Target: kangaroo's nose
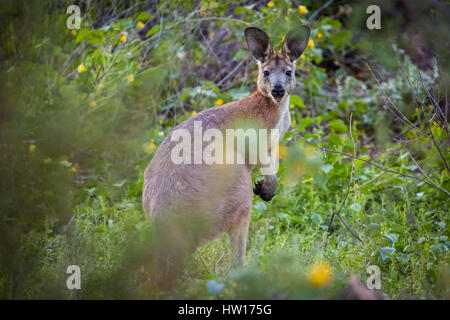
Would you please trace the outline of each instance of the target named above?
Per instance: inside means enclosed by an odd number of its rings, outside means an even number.
[[[284,96],[285,92],[285,89],[280,85],[275,85],[273,89],[272,90],[272,96],[276,98],[280,98]]]

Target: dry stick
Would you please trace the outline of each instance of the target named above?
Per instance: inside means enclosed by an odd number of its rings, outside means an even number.
[[[440,149],[439,145],[435,139],[432,131],[430,123],[434,117],[428,121],[428,129],[430,133],[429,135],[424,133],[411,122],[409,120],[395,105],[392,101],[390,97],[385,93],[385,99],[390,103],[393,108],[401,117],[398,117],[398,115],[390,109],[389,110],[396,116],[409,128],[425,137],[431,139],[437,150],[448,172],[450,172],[449,167]],[[438,111],[442,112],[439,107],[439,106],[433,97],[426,88],[423,81],[420,71],[419,72],[419,76],[423,88],[427,94],[428,97],[431,101],[435,110],[435,116]],[[366,65],[370,72],[372,76],[378,85],[381,90],[381,85],[378,79],[377,79],[368,63],[366,61]],[[410,82],[408,77],[403,73],[407,80],[410,86],[412,90],[412,86]],[[445,121],[445,130],[448,126]],[[417,94],[414,90],[415,97],[417,97]],[[424,110],[423,105],[422,108]]]
[[[422,168],[417,162],[411,155],[411,154],[408,153],[408,155],[413,161],[417,167],[418,167],[422,174],[423,175],[429,180],[429,182],[435,185],[437,185],[437,183],[436,183],[426,174]]]
[[[430,138],[435,146],[446,168],[449,173],[450,171],[450,169],[446,161],[444,156],[443,155],[437,142],[434,137],[434,135],[432,131],[431,125],[428,122],[428,126],[430,134]]]
[[[436,140],[432,131],[431,124],[430,124],[435,115],[437,114],[442,117],[442,120],[444,124],[444,129],[447,130],[448,126],[448,124],[444,115],[438,104],[434,98],[425,86],[420,70],[419,69],[418,75],[419,73],[419,77],[422,87],[426,93],[428,97],[432,103],[435,110],[435,114],[433,116],[427,123],[428,128],[430,135],[429,133],[429,138],[431,139],[437,150],[448,172],[449,171],[450,173],[450,169],[440,149],[439,145]],[[413,91],[415,95],[417,100],[417,92]],[[409,83],[409,78],[408,78],[405,73],[405,76]],[[426,109],[423,106],[423,102],[422,104],[422,110]],[[412,85],[410,84],[411,89],[412,89]]]
[[[235,68],[228,73],[222,80],[217,83],[217,87],[219,87],[221,85],[231,76],[246,62],[247,62],[247,59],[246,59],[237,64]]]
[[[448,128],[448,124],[444,115],[441,109],[440,108],[438,103],[430,93],[428,89],[426,89],[426,88],[423,81],[420,70],[419,71],[419,78],[421,82],[422,87],[426,93],[428,97],[432,103],[434,108],[435,108],[437,113],[439,113],[439,115],[446,126],[444,127]]]
[[[382,89],[381,84],[379,80],[375,75],[372,70],[370,66],[366,61],[365,63],[369,71],[376,82],[380,90],[383,92],[385,100],[391,105],[392,109],[388,108],[391,113],[392,113],[402,122],[408,127],[412,130],[424,136],[429,138],[429,136],[423,132],[412,123],[397,107],[393,102],[389,95],[385,93],[384,89]]]
[[[310,24],[315,17],[323,10],[333,3],[334,0],[329,0],[329,1],[325,3],[322,7],[318,8],[310,17],[307,22],[307,24]]]
[[[302,137],[303,140],[308,144],[320,150],[325,153],[326,152],[334,153],[338,154],[358,160],[362,161],[378,168],[384,171],[397,174],[408,178],[411,178],[429,185],[430,186],[435,189],[442,192],[448,196],[450,197],[450,192],[443,188],[434,184],[414,176],[413,176],[396,171],[379,164],[348,154],[335,150],[330,149],[326,147],[322,147],[308,141],[304,138]]]
[[[343,207],[348,197],[353,178],[353,174],[355,170],[355,165],[356,159],[354,159],[352,165],[350,177],[346,192],[346,193],[343,200],[340,205],[339,209],[337,211],[333,211],[328,227],[327,236],[324,247],[325,252],[327,247],[329,237],[331,233],[331,229],[332,223],[334,219],[334,216],[337,215],[338,217],[342,222],[350,233],[361,242],[363,243],[363,242],[360,238],[349,226],[345,221],[340,214],[341,210]],[[353,137],[351,128],[352,124],[352,114],[351,112],[350,117],[349,130],[351,138],[353,142],[354,150],[354,157],[356,157],[356,145]]]

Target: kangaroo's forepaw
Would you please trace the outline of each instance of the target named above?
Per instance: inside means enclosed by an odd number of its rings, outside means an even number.
[[[256,181],[254,185],[253,190],[254,194],[260,196],[262,191],[261,192],[262,186],[262,181]]]
[[[255,182],[255,184],[253,190],[254,194],[259,196],[262,200],[266,201],[270,201],[275,196],[276,190],[277,181],[276,177],[268,176],[270,178],[265,178],[264,180]]]

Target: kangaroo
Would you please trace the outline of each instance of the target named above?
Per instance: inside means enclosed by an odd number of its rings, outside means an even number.
[[[146,217],[155,223],[157,238],[159,268],[169,273],[180,267],[187,252],[191,252],[197,247],[227,232],[233,253],[232,265],[244,265],[247,235],[254,193],[269,202],[275,195],[277,180],[274,170],[265,170],[273,164],[259,166],[264,179],[252,185],[252,171],[257,165],[247,163],[239,164],[217,164],[195,163],[193,154],[183,155],[187,163],[175,164],[171,157],[178,140],[175,133],[182,129],[194,136],[195,122],[200,122],[203,130],[212,129],[223,133],[230,128],[250,128],[279,129],[281,138],[290,127],[289,98],[295,87],[295,64],[307,46],[310,30],[307,26],[302,26],[287,33],[280,50],[275,51],[266,32],[256,27],[246,28],[244,33],[248,49],[258,65],[259,72],[256,91],[242,99],[223,105],[204,110],[172,129],[162,142],[145,171],[142,200]],[[224,149],[226,153],[231,151]]]

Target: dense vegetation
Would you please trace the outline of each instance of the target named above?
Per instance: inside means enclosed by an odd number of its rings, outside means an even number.
[[[107,298],[343,298],[350,275],[356,274],[364,285],[370,264],[381,268],[381,291],[391,298],[449,298],[449,180],[447,69],[448,48],[428,47],[441,55],[420,56],[385,32],[365,29],[365,3],[357,5],[311,1],[169,1],[151,3],[102,1],[95,6],[89,1],[80,1],[82,17],[80,30],[69,30],[66,25],[68,2],[7,1],[1,9],[0,122],[0,298]],[[154,289],[148,281],[151,261],[150,242],[152,227],[143,214],[141,202],[143,172],[162,139],[176,125],[199,111],[244,97],[256,88],[257,69],[243,42],[243,29],[250,24],[265,28],[278,48],[286,31],[306,22],[312,26],[311,42],[297,65],[297,90],[291,97],[292,124],[280,147],[279,187],[275,199],[266,203],[255,196],[249,235],[246,269],[230,271],[230,247],[225,236],[197,250],[186,264],[186,269],[171,292]],[[81,267],[82,290],[68,290],[66,269],[70,264]],[[449,31],[444,9],[437,14],[433,32]],[[390,23],[393,31],[405,22]],[[325,250],[329,225],[333,212],[334,216]],[[364,242],[352,235],[339,218]]]

